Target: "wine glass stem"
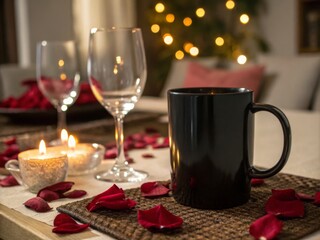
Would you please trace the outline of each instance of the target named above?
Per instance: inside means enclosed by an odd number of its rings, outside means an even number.
[[[59,137],[62,129],[66,129],[66,111],[62,111],[60,105],[57,109],[58,113],[58,123],[57,127],[58,135]]]
[[[121,116],[116,116],[115,119],[115,136],[117,148],[117,159],[115,164],[120,168],[127,165],[125,156],[123,142],[124,142],[123,127],[123,117]]]

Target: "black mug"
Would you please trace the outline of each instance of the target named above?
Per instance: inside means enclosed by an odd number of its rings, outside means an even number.
[[[178,203],[195,208],[206,209],[222,209],[237,206],[245,203],[249,200],[251,187],[250,180],[254,178],[265,178],[273,176],[281,170],[286,163],[290,153],[291,143],[291,128],[288,120],[282,111],[271,105],[253,103],[253,91],[243,88],[181,88],[168,90],[168,103],[170,147],[172,190],[173,196]],[[279,161],[271,168],[266,170],[258,169],[253,166],[254,120],[254,112],[267,111],[275,115],[281,124],[284,137],[284,144],[282,154]]]

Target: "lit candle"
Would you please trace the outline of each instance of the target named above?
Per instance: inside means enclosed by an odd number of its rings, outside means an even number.
[[[32,192],[36,192],[41,189],[45,187],[53,184],[59,182],[64,181],[66,177],[68,169],[68,159],[66,154],[61,153],[61,149],[58,147],[52,147],[46,148],[44,140],[40,140],[39,149],[35,149],[24,151],[18,154],[20,174],[21,174],[22,181],[27,188]]]
[[[67,145],[68,139],[68,133],[66,129],[62,129],[60,137],[61,141],[62,146],[63,145]]]
[[[92,171],[100,164],[102,159],[104,155],[105,149],[102,145],[97,144],[81,143],[77,144],[77,142],[74,136],[70,134],[68,141],[68,149],[64,151],[68,156],[69,167],[68,174],[71,175],[77,175],[84,174],[88,173]]]

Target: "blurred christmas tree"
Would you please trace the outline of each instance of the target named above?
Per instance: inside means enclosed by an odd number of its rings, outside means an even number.
[[[216,56],[220,58],[222,62],[225,60],[237,61],[242,64],[248,60],[252,59],[260,52],[264,52],[268,51],[268,45],[259,34],[259,25],[258,16],[265,8],[264,0],[160,0],[156,1],[152,0],[149,4],[147,11],[148,29],[157,39],[152,43],[158,50],[158,66],[163,69],[158,69],[160,75],[163,79],[168,69],[168,65],[174,59],[180,60],[186,57],[197,57]]]

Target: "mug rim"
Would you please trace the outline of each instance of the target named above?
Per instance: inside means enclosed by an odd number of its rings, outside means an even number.
[[[228,94],[233,95],[242,94],[253,93],[253,91],[249,89],[245,88],[236,88],[218,87],[194,87],[190,88],[176,88],[170,89],[166,92],[171,95],[191,95],[189,96],[196,95],[226,95]]]

